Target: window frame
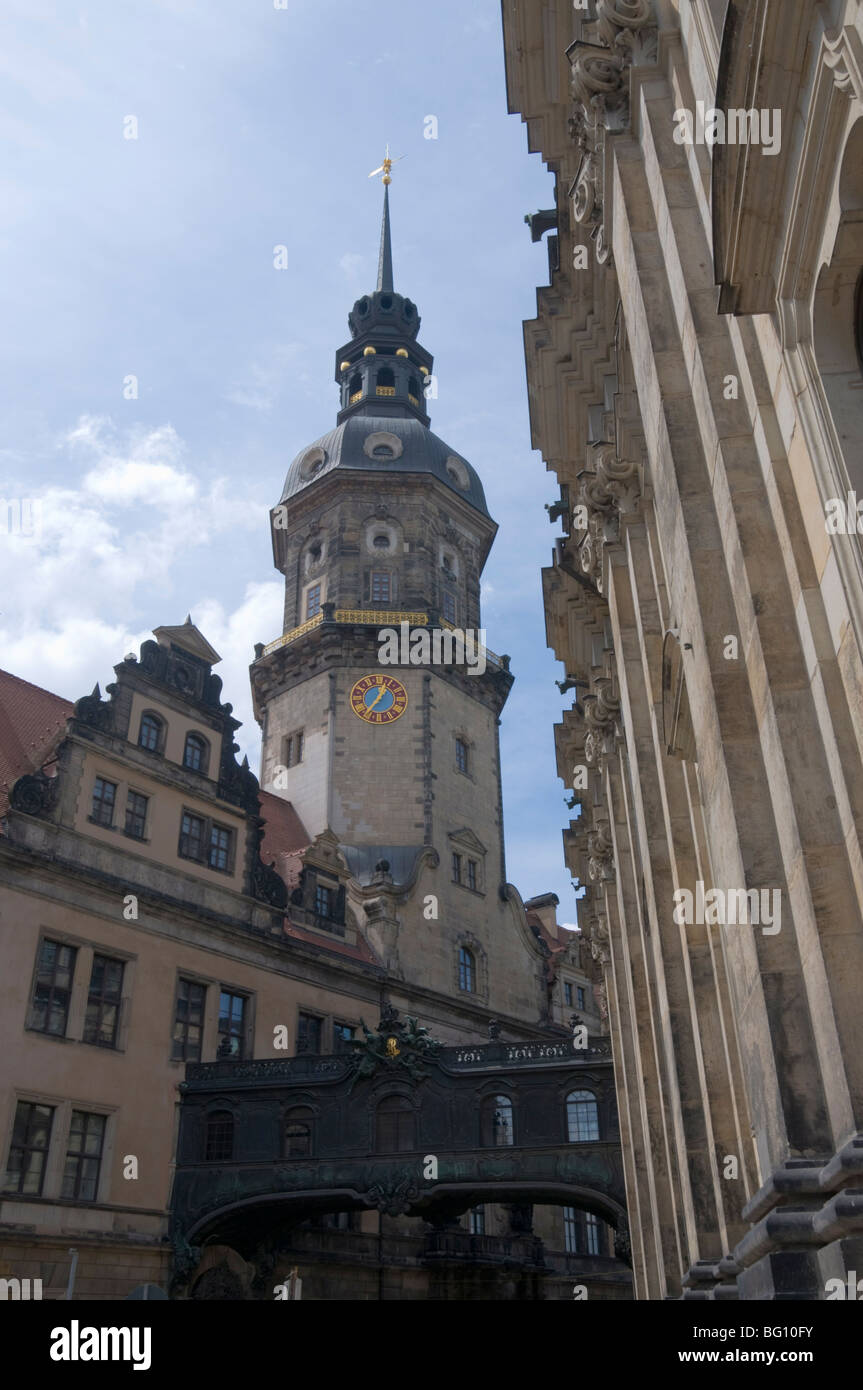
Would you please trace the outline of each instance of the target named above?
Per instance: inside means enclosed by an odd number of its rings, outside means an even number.
[[[164,749],[167,725],[165,719],[155,711],[147,709],[141,711],[139,720],[138,735],[135,745],[145,751],[160,755]],[[144,743],[142,739],[145,721],[149,721],[155,726],[156,732],[155,746],[151,747],[148,743]]]
[[[468,742],[460,736],[456,734],[455,741],[455,765],[457,771],[466,776],[470,776],[470,751]]]
[[[150,797],[128,786],[124,819],[124,834],[128,837],[142,842],[146,840],[146,833],[149,810]],[[143,814],[140,834],[130,827],[130,820],[135,821],[139,815],[138,811],[133,812],[130,804],[134,798],[143,803]]]
[[[596,1093],[584,1088],[568,1092],[565,1098],[566,1130],[568,1143],[595,1143],[601,1141],[602,1133],[599,1117],[599,1106]],[[586,1127],[597,1130],[595,1134],[579,1135],[573,1136],[573,1129],[577,1130],[581,1129],[581,1110],[588,1110],[592,1104],[592,1113]]]
[[[232,1060],[244,1060],[249,1050],[250,994],[233,986],[219,984],[219,991],[217,1025],[217,1057],[219,1057],[223,1038],[227,1037],[238,1039],[238,1048],[227,1054]],[[233,1022],[232,1006],[227,1014],[223,1013],[222,1002],[224,995],[233,1000],[241,1000],[240,1031],[231,1026]],[[228,1027],[222,1027],[222,1019],[227,1017]]]
[[[54,1132],[57,1106],[45,1102],[16,1097],[14,1113],[12,1119],[12,1128],[3,1173],[2,1193],[12,1195],[42,1197]],[[16,1144],[15,1137],[19,1111],[23,1107],[27,1107],[32,1112],[43,1110],[48,1112],[47,1134],[44,1146],[28,1142],[32,1121],[32,1114],[28,1118],[25,1130],[24,1142]],[[13,1152],[20,1150],[24,1161],[28,1155],[36,1153],[43,1155],[38,1175],[38,1183],[35,1191],[26,1191],[22,1179],[29,1175],[29,1166],[23,1162],[18,1171],[18,1184],[14,1187],[9,1180],[12,1171],[11,1164]]]
[[[468,946],[461,944],[458,949],[458,959],[459,989],[468,994],[476,994],[477,974],[475,953]]]
[[[116,809],[119,784],[97,773],[94,778],[91,800],[91,808],[89,818],[90,822],[103,828],[114,829],[114,816]],[[101,812],[108,803],[107,799],[100,793],[100,789],[111,788],[110,813],[107,820]],[[101,808],[97,815],[97,805]]]
[[[236,1118],[232,1110],[221,1107],[206,1112],[204,1128],[203,1162],[233,1162],[236,1134]],[[221,1127],[222,1133],[215,1132],[217,1126]]]
[[[60,1191],[61,1200],[72,1201],[89,1205],[99,1201],[100,1187],[102,1180],[109,1117],[105,1113],[80,1109],[73,1106],[71,1111],[61,1174]],[[87,1152],[86,1146],[89,1130],[89,1124],[85,1123],[83,1131],[83,1147],[79,1150],[71,1149],[76,1114],[82,1116],[87,1123],[91,1120],[101,1121],[98,1152],[94,1154]],[[84,1196],[81,1192],[86,1165],[95,1161],[96,1165],[92,1196]],[[74,1190],[70,1195],[66,1190],[69,1175],[67,1170],[70,1160],[77,1160],[73,1185]]]
[[[208,776],[210,757],[210,743],[203,735],[196,730],[188,730],[184,740],[182,762],[183,768],[197,773],[205,777]],[[187,756],[190,745],[194,745],[200,749],[200,763],[197,767],[187,761]]]
[[[308,585],[304,592],[303,608],[304,616],[302,622],[308,622],[315,618],[322,611],[323,599],[323,585],[322,580],[317,580],[313,583]]]
[[[322,1051],[325,1016],[306,1009],[298,1009],[297,1022],[295,1055],[302,1055],[319,1056],[323,1055]],[[317,1046],[313,1049],[305,1044],[301,1046],[301,1038],[305,1040],[305,1034],[309,1031],[302,1026],[306,1021],[314,1023],[316,1027],[316,1040]]]
[[[487,1149],[506,1148],[515,1146],[515,1107],[512,1096],[500,1091],[484,1095],[480,1104],[480,1147]],[[502,1124],[498,1123],[498,1113],[508,1116]],[[507,1135],[504,1139],[499,1138],[501,1134]]]
[[[417,1118],[416,1109],[409,1099],[400,1093],[392,1093],[381,1098],[374,1109],[374,1152],[380,1154],[397,1154],[414,1152],[418,1149]],[[383,1130],[390,1124],[390,1116],[393,1121],[393,1131],[385,1144]],[[390,1137],[396,1142],[388,1147]],[[386,1122],[382,1129],[381,1121],[383,1117]],[[410,1139],[410,1143],[402,1142],[406,1139]]]
[[[170,1051],[171,1055],[170,1060],[174,1062],[197,1062],[202,1060],[206,1019],[206,1012],[208,984],[181,974],[177,978],[175,992]],[[190,1019],[189,1012],[190,997],[182,1001],[180,992],[183,986],[192,989],[201,991],[200,1021],[197,1025]],[[197,1055],[189,1055],[189,1028],[199,1026],[199,1034]],[[186,1018],[180,1018],[179,1007],[181,1001],[187,1005]],[[181,1041],[183,1055],[175,1056],[177,1041]],[[183,1032],[182,1040],[177,1040],[176,1033],[179,1026]]]
[[[373,603],[391,604],[394,600],[394,588],[392,571],[385,569],[372,569],[369,575],[369,601]],[[385,593],[379,591],[385,588]]]
[[[79,947],[71,943],[58,940],[51,935],[40,936],[37,948],[34,971],[30,993],[27,1029],[49,1037],[60,1038],[67,1038]],[[49,1017],[54,1000],[55,993],[66,994],[62,1033],[36,1024],[35,1017],[37,1004],[36,993],[39,986],[39,977],[43,973],[42,960],[43,948],[49,944],[61,950],[71,951],[71,959],[68,969],[69,986],[57,986],[56,981],[57,971],[56,962],[51,974],[46,1010],[46,1022]]]
[[[91,962],[90,981],[88,986],[81,1040],[85,1044],[118,1051],[118,1041],[120,1034],[124,997],[124,984],[127,961],[123,958],[112,956],[94,949]],[[94,996],[93,981],[97,961],[102,961],[106,965],[116,965],[120,966],[119,983],[115,999],[106,996],[103,977],[103,984],[100,992]],[[114,1020],[110,1041],[103,1041],[97,1036],[101,1029],[105,1010],[114,1007]],[[98,1022],[94,1030],[89,1022],[90,1009],[95,1005],[98,1015]]]
[[[237,832],[235,827],[182,806],[177,847],[177,857],[196,864],[217,873],[230,875],[234,874],[236,862]],[[201,853],[197,855],[186,852],[183,844],[190,838],[184,828],[184,823],[187,819],[199,821],[203,828],[200,842],[201,846]],[[226,867],[211,863],[211,857],[213,848],[212,839],[214,832],[222,832],[228,836],[228,843],[226,853]]]

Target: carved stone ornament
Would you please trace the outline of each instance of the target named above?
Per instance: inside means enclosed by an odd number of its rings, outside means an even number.
[[[615,876],[613,848],[613,844],[605,827],[598,827],[589,833],[587,838],[588,854],[588,875],[591,882],[600,882],[613,881]]]
[[[73,708],[73,716],[87,726],[106,732],[110,729],[112,722],[112,713],[110,703],[102,699],[100,688],[98,682],[90,695],[83,697],[76,702]]]
[[[268,865],[259,859],[252,872],[253,893],[255,897],[279,910],[283,910],[287,907],[288,891],[285,883],[272,865]]]
[[[392,1174],[387,1174],[369,1188],[365,1195],[365,1201],[384,1214],[392,1216],[404,1215],[418,1198],[419,1190],[412,1170],[403,1167]]]
[[[604,753],[612,751],[615,731],[620,712],[620,701],[613,695],[613,683],[610,678],[600,677],[594,683],[594,691],[583,698],[585,724],[588,726],[584,744],[585,760],[589,766],[599,766]]]
[[[40,816],[49,813],[55,805],[59,787],[59,778],[48,778],[42,771],[32,774],[26,774],[18,779],[13,785],[10,796],[10,803],[13,810],[32,816]]]

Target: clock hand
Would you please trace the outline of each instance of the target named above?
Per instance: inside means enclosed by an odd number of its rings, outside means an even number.
[[[374,700],[366,707],[369,711],[373,710],[382,698],[386,688],[382,685],[379,688],[378,693]]]

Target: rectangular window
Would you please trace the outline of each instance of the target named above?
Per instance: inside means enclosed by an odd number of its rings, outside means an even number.
[[[444,591],[443,596],[443,616],[446,621],[455,624],[457,620],[457,609],[455,597],[450,591]]]
[[[591,1255],[596,1255],[600,1254],[600,1239],[598,1218],[593,1213],[586,1213],[585,1220],[586,1252]]]
[[[390,573],[386,571],[373,571],[371,575],[371,602],[391,602],[391,594]]]
[[[336,1022],[333,1027],[333,1032],[334,1052],[338,1053],[351,1052],[350,1043],[354,1039],[355,1030],[352,1026]]]
[[[299,764],[303,761],[304,741],[304,732],[300,730],[288,735],[285,741],[285,751],[284,764],[289,768]]]
[[[467,774],[468,770],[468,748],[466,743],[458,737],[455,742],[456,767],[461,772]]]
[[[467,886],[471,889],[476,890],[477,886],[477,866],[476,862],[468,858],[467,865]]]
[[[315,890],[315,912],[320,916],[326,918],[330,918],[332,914],[333,898],[332,890],[328,887],[317,884]]]
[[[210,840],[208,858],[209,868],[225,871],[229,870],[232,831],[223,827],[212,825],[210,832]]]
[[[202,1040],[206,986],[180,978],[177,992],[171,1054],[172,1060],[183,1061],[200,1061],[202,1053]]]
[[[322,585],[319,583],[309,587],[306,593],[306,605],[305,620],[308,621],[317,615],[321,609],[321,597]]]
[[[321,1050],[322,1021],[320,1017],[300,1012],[298,1020],[297,1047],[297,1054],[305,1053],[320,1054]]]
[[[480,1205],[471,1209],[469,1213],[469,1228],[472,1235],[485,1235],[485,1213],[484,1206]]]
[[[573,998],[573,986],[571,982],[568,981],[564,983],[564,998],[566,1006],[572,1006],[574,1001]]]
[[[106,1047],[116,1047],[121,1002],[124,962],[99,954],[94,954],[85,1019],[83,1037],[83,1042]]]
[[[571,1207],[564,1207],[564,1241],[566,1254],[579,1254],[577,1213],[575,1209]]]
[[[576,991],[578,1007],[583,1009],[585,1007],[586,999],[585,989],[583,987],[579,986]]]
[[[106,1125],[106,1116],[73,1110],[61,1191],[62,1198],[92,1202],[96,1200]]]
[[[148,801],[148,797],[133,791],[128,791],[125,821],[125,834],[134,838],[143,839],[145,835],[146,820]]]
[[[181,819],[181,828],[178,850],[179,857],[200,861],[204,858],[203,852],[205,825],[204,820],[200,817],[184,812]]]
[[[239,1058],[244,1057],[245,1045],[246,1010],[247,997],[222,988],[220,997],[218,1032],[221,1037],[218,1051],[220,1056]]]
[[[53,1117],[53,1107],[19,1100],[16,1109],[12,1139],[3,1190],[34,1196],[41,1195],[44,1173],[49,1149]]]
[[[76,949],[47,939],[41,942],[31,1015],[31,1026],[34,1030],[61,1037],[65,1036],[76,953]]]
[[[452,859],[452,881],[455,883],[461,883],[461,876],[462,856],[453,852]]]
[[[112,826],[117,785],[100,777],[96,777],[93,791],[91,819],[100,825],[108,827]]]

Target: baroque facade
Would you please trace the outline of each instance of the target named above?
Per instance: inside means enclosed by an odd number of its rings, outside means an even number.
[[[507,658],[471,648],[472,661],[431,640],[480,627],[479,578],[495,531],[476,470],[430,430],[421,381],[431,370],[413,303],[393,290],[387,189],[377,289],[350,312],[351,340],[336,356],[341,408],[336,427],[297,455],[271,517],[274,560],[285,578],[284,632],[256,649],[250,677],[263,739],[261,783],[237,756],[236,723],[213,668],[220,658],[192,622],[163,628],[115,668],[114,682],[71,705],[8,674],[0,675],[0,1134],[5,1172],[0,1199],[0,1279],[42,1278],[46,1296],[62,1296],[76,1250],[75,1298],[122,1297],[140,1283],[158,1283],[178,1299],[273,1299],[298,1269],[305,1299],[522,1299],[631,1296],[622,1164],[601,975],[579,934],[558,927],[553,893],[525,901],[506,880],[498,725],[512,680]],[[381,660],[380,629],[392,626],[409,645]]]
[[[579,921],[606,978],[637,1298],[824,1299],[826,1280],[862,1266],[863,1056],[859,991],[863,968],[863,645],[863,566],[856,495],[863,424],[861,269],[863,262],[863,10],[857,0],[588,0],[579,4],[502,0],[508,98],[555,178],[555,206],[528,218],[535,240],[548,231],[550,278],[524,331],[532,438],[561,489],[548,514],[562,529],[543,579],[548,638],[576,695],[555,731],[559,775],[581,805],[563,834],[566,862],[585,889]]]

